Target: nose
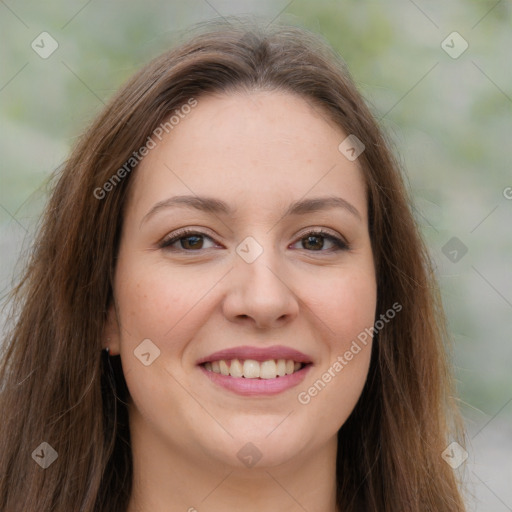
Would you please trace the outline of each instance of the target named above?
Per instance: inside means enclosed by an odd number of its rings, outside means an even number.
[[[299,302],[289,278],[270,250],[266,250],[254,261],[249,264],[236,254],[235,267],[229,274],[228,290],[223,303],[223,313],[231,322],[250,325],[259,329],[269,329],[282,327],[298,316]]]

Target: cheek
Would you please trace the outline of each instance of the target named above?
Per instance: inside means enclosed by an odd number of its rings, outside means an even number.
[[[138,413],[157,428],[158,422],[163,421],[173,431],[180,432],[180,426],[175,417],[183,418],[187,410],[179,404],[189,404],[188,396],[172,376],[180,364],[182,353],[187,342],[196,326],[190,320],[196,308],[192,308],[205,293],[208,283],[201,287],[195,286],[201,280],[192,278],[180,269],[172,271],[158,264],[142,263],[133,259],[126,258],[119,262],[116,275],[116,292],[119,316],[121,320],[121,336],[120,349],[124,374],[131,398]],[[185,283],[184,275],[189,276]],[[145,360],[145,353],[150,354]],[[177,407],[181,413],[176,414]]]
[[[367,378],[371,356],[372,344],[371,328],[374,324],[376,303],[376,286],[374,280],[359,274],[352,274],[332,281],[329,285],[325,285],[317,289],[315,295],[317,299],[314,312],[328,328],[324,330],[326,334],[324,340],[326,352],[319,366],[298,390],[297,400],[309,423],[322,425],[323,432],[327,437],[335,434],[351,414],[360,396]],[[326,299],[319,301],[322,296]]]
[[[119,310],[125,329],[125,336],[128,332],[130,337],[141,339],[148,338],[163,341],[172,329],[183,326],[181,321],[187,314],[200,300],[207,289],[209,281],[205,282],[200,286],[201,280],[190,276],[188,272],[179,269],[172,271],[159,265],[139,265],[135,262],[126,262],[118,266],[116,294],[118,301]]]
[[[323,325],[325,354],[318,369],[299,390],[298,401],[308,414],[309,418],[316,417],[321,418],[328,432],[335,432],[347,419],[359,398],[367,377],[371,354],[372,343],[371,328],[374,324],[377,295],[376,284],[372,266],[364,266],[339,272],[335,278],[332,274],[327,282],[320,279],[315,280],[314,294],[310,296],[308,305],[321,322],[316,322]]]
[[[367,328],[373,326],[375,318],[376,300],[376,283],[372,272],[361,271],[357,272],[346,272],[340,271],[339,277],[333,277],[323,282],[317,279],[311,289],[314,289],[314,294],[310,296],[309,305],[313,311],[324,324],[332,345],[341,350]]]

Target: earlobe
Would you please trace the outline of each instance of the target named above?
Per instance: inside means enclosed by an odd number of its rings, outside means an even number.
[[[116,309],[113,302],[108,308],[102,336],[102,349],[108,349],[109,355],[118,355],[120,352],[120,346],[119,342],[120,338],[120,332]]]

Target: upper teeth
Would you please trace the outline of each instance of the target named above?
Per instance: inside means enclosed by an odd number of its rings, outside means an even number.
[[[237,359],[231,360],[221,360],[204,363],[204,366],[206,370],[228,376],[236,377],[270,379],[287,375],[293,373],[301,368],[301,363],[283,359],[274,360],[270,360],[259,362],[255,360],[249,359],[241,361]]]

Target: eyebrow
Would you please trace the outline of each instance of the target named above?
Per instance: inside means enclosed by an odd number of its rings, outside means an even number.
[[[178,207],[194,209],[204,212],[218,214],[223,214],[227,216],[233,216],[236,211],[226,203],[216,198],[204,196],[186,195],[176,196],[161,201],[155,204],[142,219],[141,224],[145,222],[159,211],[165,209]],[[341,197],[333,196],[326,196],[300,200],[291,203],[282,217],[300,215],[337,208],[342,208],[362,221],[362,217],[358,210],[349,202]]]

